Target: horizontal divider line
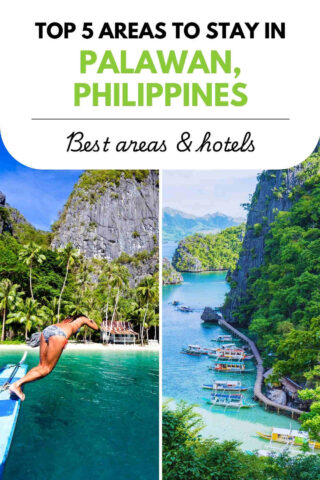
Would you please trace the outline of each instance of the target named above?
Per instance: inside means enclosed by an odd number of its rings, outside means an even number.
[[[289,121],[290,118],[231,118],[145,118],[141,117],[137,118],[79,118],[39,118],[31,118],[32,121]]]

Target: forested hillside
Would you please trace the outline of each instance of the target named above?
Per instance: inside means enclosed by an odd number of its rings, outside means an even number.
[[[217,233],[228,227],[238,225],[244,221],[244,219],[236,218],[231,217],[219,212],[215,212],[211,214],[207,214],[202,216],[191,215],[182,211],[167,207],[163,209],[162,225],[163,233],[163,242],[173,241],[176,242],[187,236],[197,233]]]
[[[320,438],[320,247],[320,156],[319,152],[309,157],[300,167],[294,169],[295,178],[291,189],[285,192],[290,203],[287,211],[275,211],[274,219],[269,225],[262,240],[262,260],[260,264],[248,270],[246,281],[242,286],[241,298],[236,297],[239,293],[239,281],[243,279],[241,272],[243,260],[248,253],[241,253],[237,268],[241,269],[233,277],[231,283],[231,292],[226,301],[225,312],[230,315],[232,320],[243,326],[249,327],[250,334],[256,341],[263,354],[266,367],[273,366],[273,379],[278,379],[282,376],[289,376],[306,388],[301,394],[302,399],[313,401],[310,412],[303,415],[303,427],[309,429],[314,437]],[[258,183],[258,192],[250,209],[255,209],[261,193]],[[249,239],[246,239],[243,247],[248,249]],[[279,173],[285,178],[288,171],[283,171]],[[266,172],[262,175],[272,175],[274,172]],[[276,195],[285,193],[276,189]]]
[[[211,234],[205,235],[197,234],[187,237],[180,241],[177,249],[174,254],[172,264],[178,271],[185,272],[194,272],[224,270],[233,270],[236,266],[244,234],[244,224],[237,226],[228,228],[217,234]]]

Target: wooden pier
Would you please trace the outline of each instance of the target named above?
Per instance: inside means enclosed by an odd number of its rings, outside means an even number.
[[[254,342],[249,338],[223,319],[218,320],[219,325],[227,329],[249,346],[253,354],[256,361],[257,366],[257,374],[254,389],[254,399],[265,405],[265,409],[269,409],[268,408],[276,410],[278,413],[282,412],[288,414],[293,418],[299,419],[297,418],[304,412],[298,409],[293,408],[288,406],[279,404],[271,400],[265,396],[262,392],[263,375],[264,371],[263,363],[259,352]]]

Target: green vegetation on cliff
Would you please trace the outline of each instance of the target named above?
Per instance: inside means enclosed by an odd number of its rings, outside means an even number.
[[[183,279],[181,273],[177,272],[170,262],[167,258],[163,258],[162,267],[162,283],[165,285],[179,284],[182,283]]]
[[[63,210],[60,214],[60,217],[52,226],[53,233],[57,230],[63,221],[64,221],[67,209],[70,205],[74,198],[76,198],[78,202],[85,201],[90,203],[88,204],[93,204],[106,192],[108,188],[119,187],[121,179],[134,179],[139,183],[143,183],[147,178],[150,173],[150,170],[87,170],[81,174],[74,188],[65,205]],[[112,192],[111,196],[116,199],[119,195],[115,192]]]
[[[78,190],[82,190],[88,192],[96,188],[98,193],[104,193],[108,186],[119,186],[122,177],[123,178],[130,179],[134,178],[139,182],[143,182],[149,174],[150,170],[87,170],[80,176],[75,189]]]
[[[273,377],[278,378],[285,375],[311,388],[301,394],[302,399],[313,401],[311,412],[303,415],[303,427],[309,430],[316,438],[320,439],[320,395],[318,389],[320,378],[320,197],[320,153],[315,153],[305,162],[299,176],[302,183],[292,191],[292,197],[294,201],[291,210],[287,212],[279,212],[265,239],[264,263],[261,267],[250,270],[246,295],[238,311],[232,313],[241,325],[249,326],[249,331],[254,338],[265,357],[265,367],[273,365]]]
[[[10,231],[15,238],[21,243],[27,243],[30,241],[34,241],[41,245],[45,247],[49,246],[51,238],[51,233],[39,230],[32,226],[18,210],[8,205],[0,207],[0,222],[3,226],[3,231]]]
[[[241,247],[245,229],[245,224],[228,228],[217,234],[209,234],[205,235],[197,234],[187,237],[180,242],[173,257],[173,266],[179,271],[204,271],[225,270],[234,269],[236,265]]]
[[[8,207],[9,215],[9,220],[12,226],[13,234],[15,238],[17,238],[18,242],[24,244],[33,241],[40,245],[44,247],[49,247],[51,240],[51,232],[48,232],[36,229],[33,225],[26,221],[22,214],[16,209],[12,207]]]
[[[173,209],[169,207],[165,207],[163,210],[163,219],[162,226],[163,242],[167,242],[171,241],[178,242],[184,237],[198,233],[206,234],[209,233],[217,233],[226,228],[238,225],[243,222],[244,219],[236,218],[231,217],[219,212],[198,216],[188,214],[182,211]]]

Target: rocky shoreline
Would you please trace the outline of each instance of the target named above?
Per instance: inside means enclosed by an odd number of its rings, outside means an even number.
[[[183,278],[180,272],[179,272],[173,267],[171,263],[167,258],[163,258],[162,280],[163,285],[174,285],[179,284],[183,282]]]

